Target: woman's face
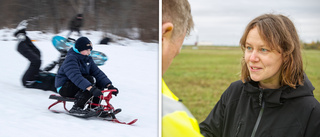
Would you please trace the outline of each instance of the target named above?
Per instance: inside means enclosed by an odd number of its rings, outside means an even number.
[[[283,62],[282,61],[282,54],[275,50],[271,50],[265,43],[259,35],[257,27],[255,27],[249,31],[246,41],[245,48],[245,61],[247,65],[250,74],[251,80],[259,82],[261,88],[279,88],[280,86],[280,69]]]

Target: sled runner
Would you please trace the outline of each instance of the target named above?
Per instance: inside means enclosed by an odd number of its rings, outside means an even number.
[[[115,109],[109,102],[112,97],[112,92],[117,91],[115,90],[103,90],[102,93],[109,92],[107,96],[100,96],[100,99],[105,101],[106,104],[105,105],[101,104],[97,104],[90,102],[88,104],[102,108],[104,113],[99,114],[99,118],[103,119],[104,120],[111,121],[117,123],[131,125],[135,123],[138,119],[135,119],[130,122],[126,123],[127,122],[121,122],[114,116],[117,114],[122,111],[120,110],[122,109]],[[63,97],[59,95],[53,94],[49,96],[49,100],[50,99],[58,100],[52,104],[47,109],[55,113],[65,113],[69,114],[69,110],[66,107],[66,102],[75,102],[75,99],[73,98]],[[54,110],[50,109],[57,104],[60,104],[58,103],[63,103],[63,106],[66,112],[62,111]],[[97,113],[92,113],[82,117],[83,118],[94,117],[98,115],[93,115]]]

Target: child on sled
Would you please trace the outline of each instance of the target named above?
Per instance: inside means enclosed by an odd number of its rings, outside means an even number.
[[[87,102],[92,98],[92,102],[96,104],[100,103],[99,96],[103,95],[101,91],[105,88],[117,90],[112,94],[116,95],[119,93],[118,89],[113,86],[109,78],[105,75],[103,71],[100,70],[94,62],[90,54],[92,50],[92,44],[90,40],[86,37],[80,37],[76,42],[73,48],[69,49],[65,60],[59,69],[55,81],[55,86],[57,89],[57,91],[61,96],[66,97],[75,98],[76,100],[73,106],[70,110],[69,113],[76,116],[85,116],[91,112],[95,112],[99,115],[101,115],[97,113],[103,113],[99,109],[99,107],[94,106],[90,106],[86,109],[84,108]]]

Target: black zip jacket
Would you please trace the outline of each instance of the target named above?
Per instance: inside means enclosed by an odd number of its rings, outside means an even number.
[[[227,90],[222,94],[221,98],[208,116],[200,125],[201,134],[207,137],[320,137],[320,103],[314,98],[313,93],[314,87],[305,75],[305,81],[303,86],[298,86],[294,89],[288,86],[284,86],[278,89],[260,89],[257,82],[250,81],[252,82],[243,83],[239,80],[231,84]]]

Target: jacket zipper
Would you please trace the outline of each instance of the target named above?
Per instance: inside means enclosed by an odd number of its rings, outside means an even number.
[[[263,93],[262,89],[260,89],[259,102],[259,104],[261,107],[257,120],[254,127],[253,131],[251,135],[251,137],[255,137],[256,132],[258,127],[261,120],[262,114],[263,114],[264,108],[265,103],[263,99]]]
[[[239,122],[236,132],[235,137],[237,137],[240,131],[242,124],[242,122]]]

